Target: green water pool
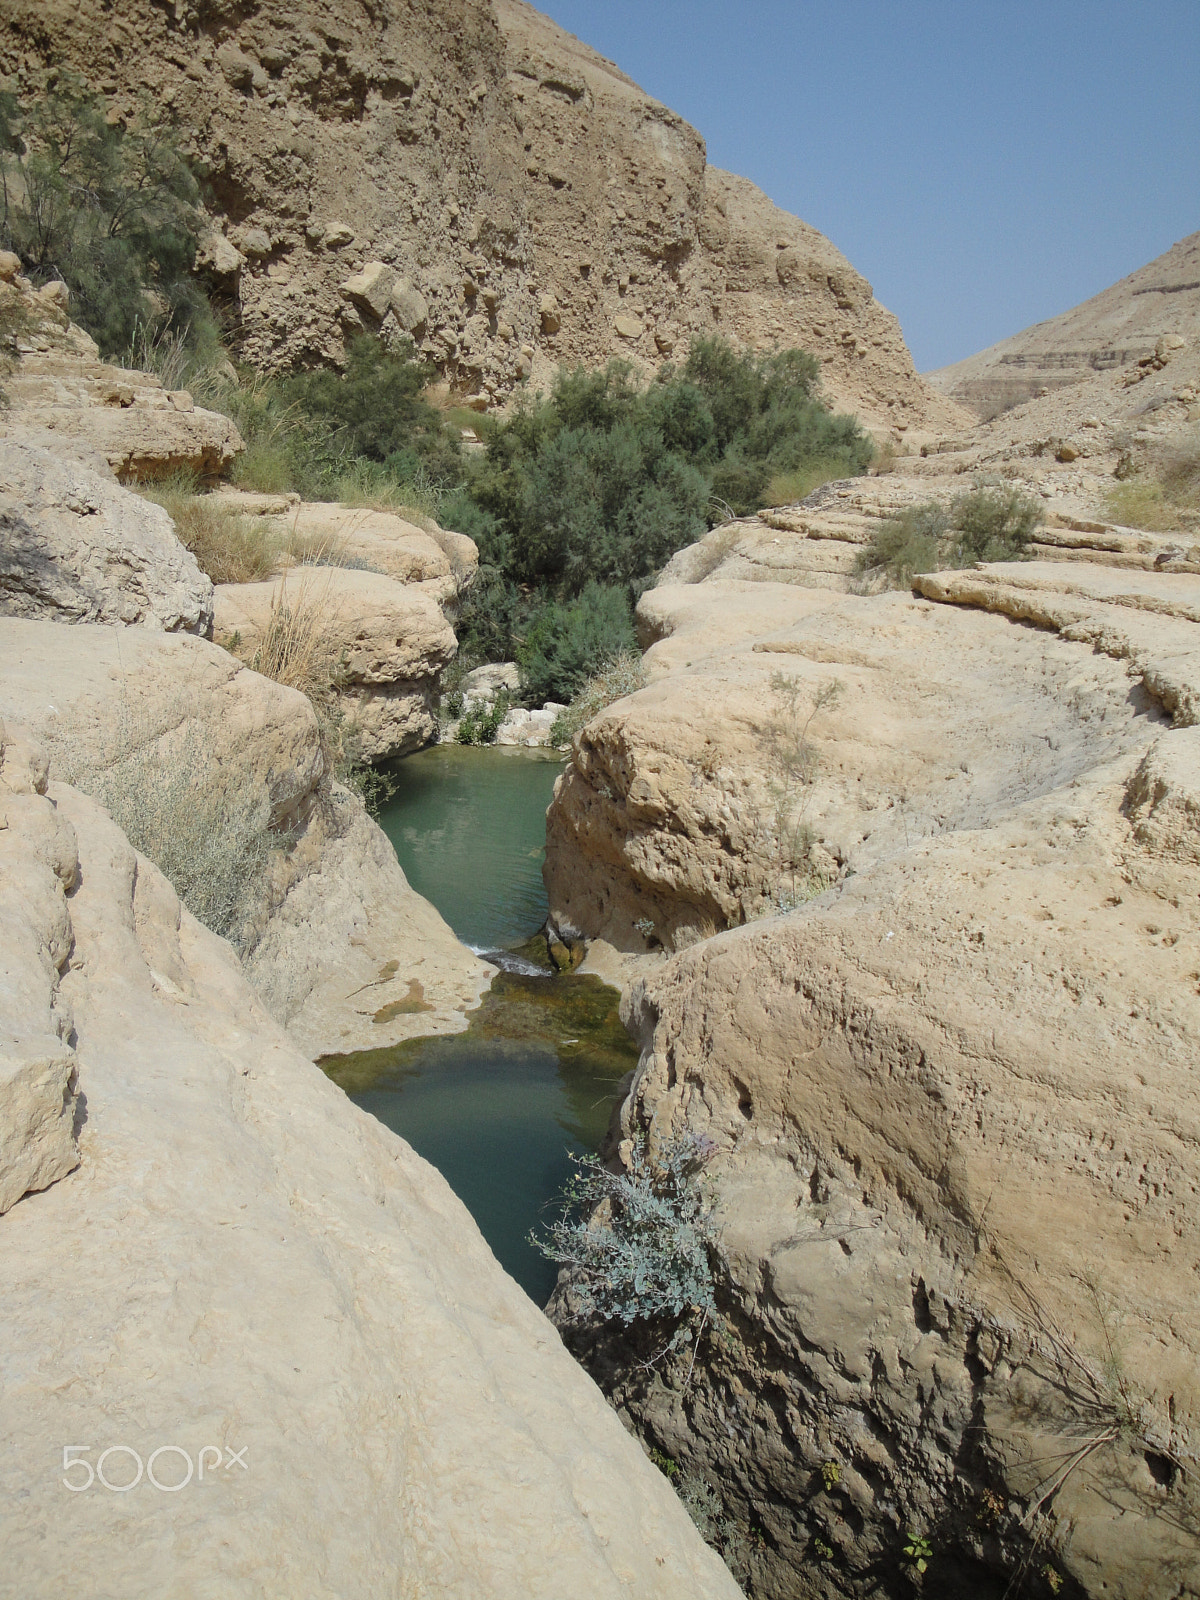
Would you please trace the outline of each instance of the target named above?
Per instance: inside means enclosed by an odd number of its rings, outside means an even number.
[[[407,1041],[397,1047],[324,1060],[323,1067],[358,1104],[400,1134],[440,1170],[470,1210],[500,1262],[538,1303],[546,1302],[557,1269],[528,1244],[528,1232],[543,1223],[572,1170],[569,1153],[595,1150],[607,1127],[619,1081],[637,1062],[637,1052],[617,1017],[617,993],[592,977],[550,975],[518,957],[517,970],[500,972],[462,1035]],[[379,818],[412,885],[440,910],[460,938],[479,950],[506,950],[523,944],[539,929],[547,910],[541,876],[546,807],[561,763],[542,752],[448,746],[423,752],[401,764],[396,793]]]

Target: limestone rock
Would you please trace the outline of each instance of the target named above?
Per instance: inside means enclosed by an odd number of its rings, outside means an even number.
[[[420,338],[424,333],[428,318],[428,304],[424,296],[406,279],[398,279],[391,290],[389,305],[401,329],[415,338]]]
[[[278,579],[257,583],[217,586],[214,625],[219,640],[239,639],[238,650],[249,660],[278,607],[315,608],[320,618],[322,646],[336,667],[337,694],[363,760],[393,758],[419,748],[435,737],[437,722],[433,704],[442,670],[455,655],[458,643],[433,594],[376,573],[335,567],[299,567]]]
[[[176,538],[168,514],[159,507],[123,489],[82,464],[16,440],[0,440],[0,615],[123,624],[206,635],[211,631],[213,611],[212,584]]]
[[[513,695],[520,689],[520,674],[517,662],[485,664],[466,674],[459,686],[466,704],[492,703],[502,691]]]
[[[561,312],[557,301],[554,296],[546,294],[541,297],[539,304],[539,314],[542,331],[548,335],[553,335],[559,332],[562,325]]]
[[[640,338],[644,330],[640,319],[626,315],[619,315],[614,320],[614,329],[620,337],[627,340],[636,340]]]
[[[6,1211],[28,1192],[45,1188],[78,1166],[79,1157],[73,1136],[73,1119],[76,1105],[74,1052],[56,1039],[22,1039],[8,1041],[0,1039],[0,1214]]]
[[[0,410],[0,437],[53,447],[55,454],[102,458],[120,479],[136,481],[183,469],[209,479],[221,475],[244,446],[232,421],[169,394],[156,376],[103,364],[92,339],[68,320],[65,310],[52,300],[12,284],[0,283],[0,293],[21,297],[31,329],[19,337],[17,370],[4,378],[10,404]]]
[[[361,271],[343,283],[341,289],[344,296],[376,319],[381,320],[388,310],[396,284],[396,276],[392,268],[381,262],[375,261],[368,263]]]
[[[961,1593],[1034,1553],[1031,1507],[1043,1505],[1037,1555],[1088,1596],[1165,1597],[1198,1581],[1191,1474],[1200,1410],[1191,1263],[1200,1229],[1192,1204],[1200,1104],[1185,1065],[1200,1046],[1200,1005],[1190,973],[1200,926],[1200,577],[1115,567],[1096,560],[1020,562],[921,578],[921,595],[858,596],[766,582],[705,581],[647,592],[638,608],[651,682],[583,728],[550,807],[546,875],[554,925],[630,952],[669,952],[634,982],[624,1008],[644,1048],[613,1142],[692,1135],[707,1143],[720,1229],[720,1301],[739,1331],[698,1360],[685,1407],[671,1372],[649,1379],[628,1342],[572,1313],[570,1284],[562,1284],[555,1312],[618,1406],[656,1446],[723,1488],[727,1515],[766,1528],[766,1544],[748,1558],[755,1593],[790,1598],[811,1541],[840,1526],[838,1594],[855,1594],[898,1556],[897,1529],[938,1527],[939,1582]],[[1048,1463],[1098,1415],[1129,1417],[1046,1498]],[[1113,1384],[1110,1338],[1119,1325],[1127,1403]],[[996,1542],[979,1541],[979,1518],[988,1507]],[[1179,1514],[1159,1515],[1166,1482]]]
[[[306,698],[250,671],[224,650],[188,635],[0,619],[0,713],[12,734],[35,736],[52,751],[55,774],[103,768],[132,747],[169,755],[193,731],[214,773],[228,773],[268,802],[272,826],[289,843],[262,881],[249,966],[256,986],[311,1055],[387,1045],[412,1035],[459,1031],[492,972],[458,941],[433,909],[411,890],[384,835],[366,815],[360,802],[328,782],[316,719]],[[395,1006],[409,995],[414,978],[422,984],[424,1011]]]
[[[565,1351],[541,1313],[499,1268],[465,1209],[436,1171],[329,1082],[267,1017],[226,946],[182,911],[169,886],[88,797],[56,783],[29,824],[20,861],[44,858],[64,829],[81,863],[77,892],[34,907],[4,956],[33,970],[64,919],[76,957],[16,1019],[25,1037],[47,1032],[69,1004],[87,1113],[79,1170],[7,1211],[0,1228],[6,1328],[0,1358],[8,1447],[0,1464],[0,1530],[7,1585],[29,1596],[83,1589],[100,1600],[151,1592],[312,1593],[313,1582],[349,1600],[396,1592],[541,1600],[566,1595],[734,1600],[739,1592],[661,1476]],[[0,908],[25,898],[0,854]],[[135,1476],[134,1451],[144,1470],[115,1517],[112,1490]],[[93,1485],[64,1513],[64,1482]],[[64,1471],[62,1439],[89,1468]]]

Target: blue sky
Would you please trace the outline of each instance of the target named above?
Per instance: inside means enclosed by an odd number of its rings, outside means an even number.
[[[706,138],[710,162],[753,179],[775,202],[823,231],[871,282],[878,299],[899,317],[919,370],[952,362],[1089,297],[1200,228],[1200,0],[959,0],[748,0],[542,0],[538,8],[616,63],[650,93],[686,117]]]

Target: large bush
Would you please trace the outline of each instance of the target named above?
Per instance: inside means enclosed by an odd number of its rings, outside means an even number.
[[[601,664],[637,647],[625,591],[590,582],[576,600],[567,601],[550,600],[535,613],[517,650],[523,692],[537,704],[549,700],[569,702]]]
[[[215,340],[215,324],[193,270],[203,217],[198,184],[170,131],[143,110],[131,123],[109,122],[104,100],[76,79],[65,78],[31,104],[22,104],[11,94],[0,95],[0,244],[18,253],[34,282],[65,281],[72,292],[72,316],[95,337],[104,355],[118,355],[134,344],[147,323],[188,330],[190,337]]]

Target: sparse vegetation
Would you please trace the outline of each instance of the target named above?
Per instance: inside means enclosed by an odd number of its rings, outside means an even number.
[[[244,770],[220,765],[200,723],[181,709],[179,725],[160,736],[130,713],[123,717],[113,735],[99,746],[64,737],[51,743],[55,776],[85,791],[105,807],[136,849],[156,864],[195,917],[245,955],[256,941],[256,910],[270,854],[284,842],[271,833],[267,790]]]
[[[1200,429],[1196,429],[1169,445],[1163,445],[1147,453],[1139,468],[1130,454],[1121,459],[1125,469],[1107,497],[1106,510],[1111,518],[1122,525],[1154,532],[1182,532],[1194,529],[1200,520]]]
[[[264,580],[276,569],[281,553],[280,542],[269,537],[262,520],[241,515],[209,495],[199,492],[195,476],[186,472],[138,486],[142,496],[165,508],[175,524],[176,534],[214,583],[240,583]]]
[[[694,1138],[683,1137],[661,1147],[652,1158],[645,1148],[633,1150],[627,1170],[612,1172],[596,1157],[576,1157],[576,1172],[563,1197],[563,1213],[543,1235],[532,1234],[530,1242],[546,1256],[568,1268],[583,1313],[628,1325],[640,1323],[669,1334],[663,1353],[682,1344],[694,1330],[697,1339],[714,1310],[714,1283],[710,1259],[714,1238],[711,1219],[712,1195],[702,1171],[710,1149]]]
[[[570,742],[576,733],[603,708],[645,686],[648,679],[642,659],[636,649],[627,648],[620,651],[584,683],[565,710],[556,717],[551,729],[551,742],[556,745],[564,745]]]
[[[775,672],[769,680],[774,709],[759,733],[768,768],[767,799],[759,823],[772,863],[773,886],[770,910],[792,911],[828,885],[813,861],[814,836],[807,819],[820,759],[810,736],[813,719],[836,703],[845,688],[838,680],[826,680],[811,688],[796,676]]]
[[[869,583],[892,587],[907,587],[916,573],[966,566],[978,561],[1008,561],[1022,558],[1045,517],[1040,502],[1015,487],[980,483],[947,506],[931,500],[908,508],[880,524],[874,540],[860,554],[856,569]]]

